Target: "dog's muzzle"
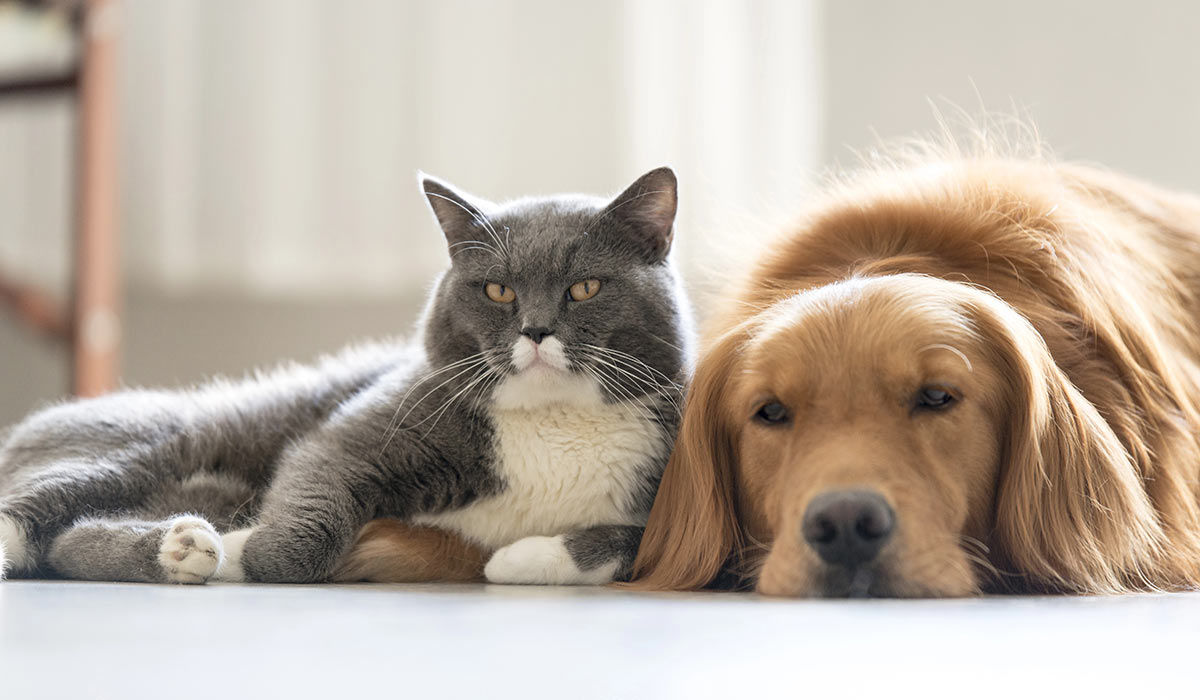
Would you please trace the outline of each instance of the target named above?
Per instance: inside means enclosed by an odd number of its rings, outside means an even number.
[[[896,522],[894,512],[882,495],[870,490],[840,490],[821,493],[811,501],[804,515],[802,529],[804,538],[823,561],[832,566],[852,570],[874,561],[894,531]]]

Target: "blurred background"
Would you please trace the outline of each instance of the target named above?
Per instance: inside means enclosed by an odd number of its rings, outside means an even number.
[[[882,140],[936,129],[933,104],[1016,114],[1031,121],[1055,152],[1067,158],[1097,161],[1169,186],[1200,190],[1200,4],[1182,0],[1129,2],[778,0],[617,0],[575,3],[558,0],[96,0],[92,2],[18,3],[0,0],[0,425],[70,390],[101,391],[110,383],[174,385],[288,358],[307,359],[355,339],[409,332],[430,280],[447,262],[442,240],[415,185],[420,168],[491,199],[565,191],[616,193],[649,168],[670,163],[682,179],[677,251],[703,317],[706,282],[727,257],[780,224],[822,173]]]

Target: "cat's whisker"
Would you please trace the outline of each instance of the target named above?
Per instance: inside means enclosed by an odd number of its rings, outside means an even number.
[[[647,371],[647,366],[643,363],[635,363],[618,356],[606,356],[594,354],[590,357],[595,361],[609,366],[631,379],[635,384],[644,385],[649,389],[671,403],[672,407],[678,411],[679,407],[673,394],[682,393],[683,388],[673,382],[665,383]]]
[[[483,401],[488,394],[504,379],[509,375],[507,371],[498,370],[493,373],[493,378],[482,386],[477,393],[473,407],[473,412],[477,413],[480,409]]]
[[[508,371],[503,367],[499,367],[492,365],[489,369],[487,379],[479,386],[472,404],[470,412],[475,415],[481,409],[483,400],[490,390],[501,380],[508,376]]]
[[[675,350],[683,354],[683,349],[679,346],[672,343],[648,331],[643,331],[649,336]]]
[[[467,365],[476,363],[486,358],[486,352],[482,351],[430,371],[412,383],[402,396],[388,426],[390,430],[404,404],[412,393],[421,385],[439,375]]]
[[[608,352],[602,352],[592,348],[590,351],[593,358],[602,359],[606,362],[619,362],[624,366],[636,372],[643,377],[645,382],[654,385],[659,385],[661,381],[648,371],[643,363],[632,362],[627,359],[615,354]]]
[[[644,383],[644,381],[630,374],[621,368],[610,364],[606,365],[600,359],[592,358],[598,363],[595,369],[603,374],[609,379],[608,386],[616,393],[616,389],[621,389],[629,401],[633,401],[653,412],[660,421],[666,422],[660,401],[666,405],[674,414],[679,414],[679,409],[673,398],[666,393],[662,391],[660,387],[654,387],[659,390],[640,396],[636,395],[624,384],[631,383]],[[610,371],[613,376],[608,375]]]
[[[448,246],[452,258],[460,253],[472,250],[482,250],[491,254],[502,261],[504,260],[504,255],[496,247],[479,240],[470,240],[466,241],[460,241],[453,243]]]
[[[672,387],[682,390],[684,387],[662,371],[650,365],[636,356],[629,353],[611,348],[593,345],[584,343],[583,346],[595,351],[603,353],[610,356],[622,358],[660,377],[663,382]]]
[[[426,438],[436,427],[442,416],[446,414],[453,405],[461,398],[466,395],[477,386],[484,382],[495,372],[494,368],[487,366],[478,375],[473,377],[467,384],[455,394],[436,411],[429,416],[434,418],[434,422],[423,435],[422,439]],[[430,418],[428,417],[413,427],[413,429]]]
[[[647,390],[664,395],[666,397],[682,392],[682,387],[675,384],[666,382],[650,374],[642,367],[618,357],[594,354],[589,357],[595,361],[621,370],[622,374],[627,376],[639,386],[644,385]]]
[[[448,244],[448,247],[452,249],[459,246],[476,245],[486,247],[492,250],[497,250],[494,245],[482,240],[475,239],[457,241]]]
[[[678,414],[681,410],[677,397],[683,390],[673,383],[666,387],[656,380],[641,367],[633,365],[638,371],[641,376],[636,375],[626,368],[616,363],[622,358],[606,357],[593,352],[588,358],[595,363],[606,366],[629,382],[636,386],[643,387],[667,403],[673,411]]]
[[[476,367],[471,377],[464,382],[467,382],[421,420],[409,426],[402,427],[401,430],[407,432],[415,429],[434,419],[436,426],[436,418],[446,411],[455,400],[475,385],[479,380],[487,375],[488,371],[488,367]],[[430,433],[427,430],[423,437],[427,436]]]
[[[479,413],[479,409],[482,408],[482,403],[489,390],[501,380],[505,376],[505,372],[495,371],[479,389],[475,394],[475,399],[470,406],[470,413],[474,414]]]
[[[615,379],[621,380],[630,384],[646,393],[654,393],[671,402],[670,397],[665,395],[664,388],[649,375],[643,372],[638,375],[628,369],[617,364],[612,359],[597,355],[591,355],[588,359],[597,364],[613,371],[616,375]]]
[[[655,372],[668,381],[675,383],[669,376],[650,365],[636,355],[610,347],[599,346],[587,344],[588,347],[607,353],[624,357],[632,360],[642,365],[651,371]]]
[[[448,364],[425,374],[412,383],[402,396],[384,431],[385,441],[380,453],[385,450],[391,439],[393,429],[408,397],[421,385],[427,381],[443,373],[479,359],[485,353],[481,352]]]
[[[632,391],[622,385],[620,379],[620,375],[612,377],[605,374],[603,365],[589,367],[593,372],[593,376],[600,375],[602,386],[620,398],[624,404],[635,404],[643,410],[645,417],[651,417],[651,411],[659,420],[666,423],[666,419],[659,408],[652,403],[647,405],[644,400],[635,395]],[[623,372],[617,367],[610,366],[609,368],[617,372]],[[628,377],[628,373],[623,373]]]
[[[630,418],[639,419],[648,419],[653,420],[654,416],[641,404],[634,399],[629,400],[619,400],[617,403]],[[619,396],[619,388],[612,386],[611,381],[596,368],[586,365],[581,365],[585,372],[594,378],[600,386],[602,390],[606,390],[610,393]]]
[[[385,433],[385,440],[378,455],[382,455],[409,415],[430,396],[462,375],[477,369],[481,365],[486,365],[488,360],[486,352],[481,352],[446,366],[427,375],[410,387],[403,396],[396,409],[397,416],[408,398],[419,385],[447,371],[459,369],[458,372],[424,394],[410,406],[407,412],[397,421],[394,416]]]

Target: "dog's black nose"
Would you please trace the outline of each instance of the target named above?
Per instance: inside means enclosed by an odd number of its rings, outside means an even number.
[[[834,565],[852,567],[874,560],[894,530],[896,517],[887,502],[879,493],[865,490],[845,490],[822,493],[813,499],[806,510],[802,527],[804,538],[825,562]]]
[[[553,330],[545,327],[526,327],[521,330],[522,334],[530,338],[535,343],[540,343],[543,339],[545,337],[553,334]]]

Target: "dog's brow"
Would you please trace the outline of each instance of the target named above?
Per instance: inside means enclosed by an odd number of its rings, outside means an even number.
[[[969,372],[973,372],[973,367],[968,357],[960,350],[950,345],[938,343],[940,344],[931,344],[920,349],[919,352],[925,352],[930,350],[939,349],[950,351],[959,357],[965,364]]]

